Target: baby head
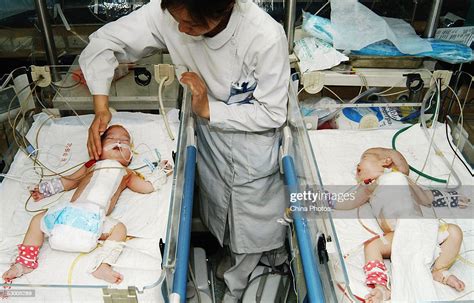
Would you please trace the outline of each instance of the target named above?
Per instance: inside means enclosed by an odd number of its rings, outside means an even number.
[[[100,158],[101,160],[108,159],[115,160],[119,161],[122,165],[127,166],[129,165],[132,157],[131,142],[131,137],[129,133],[123,126],[119,125],[110,125],[106,130],[101,136],[102,152]]]
[[[377,178],[382,175],[385,171],[385,169],[394,169],[408,176],[409,172],[409,166],[406,160],[401,153],[397,151],[392,149],[382,148],[370,148],[363,153],[357,168],[356,178],[360,182],[367,180],[373,180]]]

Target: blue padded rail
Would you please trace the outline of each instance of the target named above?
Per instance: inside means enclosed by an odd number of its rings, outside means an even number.
[[[193,203],[195,176],[195,172],[196,156],[197,150],[195,146],[190,145],[186,147],[186,157],[183,194],[180,216],[178,242],[177,246],[176,267],[173,280],[173,291],[171,292],[178,294],[182,303],[186,302],[186,290],[189,255],[190,248],[191,230]]]
[[[297,240],[301,257],[305,279],[307,291],[308,292],[307,297],[311,303],[325,303],[324,294],[318,269],[316,263],[309,231],[308,232],[307,221],[298,210],[293,213],[293,221],[295,228]],[[288,187],[288,195],[300,193],[293,158],[286,154],[282,159],[285,182]],[[295,201],[295,206],[299,206],[300,201]]]

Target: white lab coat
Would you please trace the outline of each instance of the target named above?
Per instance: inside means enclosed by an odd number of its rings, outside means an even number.
[[[201,196],[201,211],[204,222],[222,245],[228,216],[231,247],[237,253],[256,253],[282,247],[285,236],[284,229],[276,220],[282,216],[287,203],[282,179],[278,172],[278,148],[280,137],[279,129],[286,120],[287,108],[287,95],[290,72],[286,38],[282,27],[252,2],[236,4],[226,28],[214,37],[191,37],[178,31],[178,24],[168,12],[161,9],[159,0],[153,1],[123,18],[106,25],[90,36],[90,42],[81,55],[79,61],[91,93],[108,95],[115,68],[119,62],[134,62],[157,48],[167,48],[174,64],[187,66],[189,70],[197,73],[207,85],[210,110],[210,120],[197,118],[198,152],[197,166]]]

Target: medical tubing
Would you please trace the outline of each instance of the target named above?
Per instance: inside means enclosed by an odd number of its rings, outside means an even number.
[[[171,130],[167,116],[165,111],[163,102],[162,98],[163,90],[163,86],[166,81],[168,78],[169,77],[165,77],[160,81],[159,88],[159,93],[158,93],[160,109],[168,134],[171,140],[175,140],[175,138]]]
[[[12,132],[13,138],[15,142],[18,146],[21,146],[16,138],[16,132],[15,134],[16,127],[14,127],[15,122],[22,112],[24,118],[23,107],[22,109],[22,104],[20,101],[20,110],[16,116],[12,125],[11,114],[11,109],[14,99],[22,92],[26,89],[29,88],[31,84],[28,84],[17,92],[16,92],[14,97],[10,100],[7,111],[8,122],[13,131]],[[36,88],[38,80],[34,81],[33,80],[34,86],[30,91],[25,99],[26,100],[31,96],[33,91]]]
[[[410,170],[427,179],[440,183],[446,184],[448,182],[445,180],[433,177],[422,172],[410,165],[409,166]],[[396,132],[392,138],[392,148],[395,150],[397,150],[396,145],[396,141],[399,135],[406,131],[410,128],[418,124],[414,124],[399,130],[399,131]]]
[[[458,96],[454,90],[448,85],[447,88],[449,88],[454,96],[455,96],[455,98],[458,103],[460,111],[460,114],[458,118],[457,127],[460,127],[461,130],[464,129],[464,115],[463,117],[464,107],[467,100],[468,92],[466,95],[463,105],[462,103],[462,106]],[[455,166],[454,165],[454,162],[456,158],[457,154],[453,148],[454,154],[453,158],[451,162],[451,167]],[[469,85],[468,93],[470,90],[470,89],[472,81]],[[448,184],[451,176],[451,173],[448,177]],[[449,142],[449,138],[447,135],[448,139],[448,142],[451,148],[451,143]],[[458,157],[463,164],[464,164],[462,160]],[[472,177],[472,172],[471,175]]]
[[[455,171],[453,171],[453,167],[448,161],[434,140],[433,140],[432,144],[433,148],[437,154],[442,155],[440,157],[446,166],[446,167],[450,168],[450,177],[452,173],[457,183],[455,187],[450,189],[457,189],[462,183]],[[422,104],[420,120],[423,130],[428,139],[429,135],[428,128],[427,129],[426,120],[424,114],[425,110],[426,102],[428,98],[424,98]],[[433,118],[433,123],[432,127],[434,133],[435,129],[435,125],[436,125],[439,112],[438,107]],[[436,87],[438,95],[438,102],[440,102],[441,87],[438,87],[439,83],[438,81]],[[446,184],[448,187],[448,180],[443,180],[446,182],[440,182]],[[429,149],[431,149],[431,144]],[[440,107],[440,104],[437,106]]]
[[[316,258],[313,253],[313,248],[311,244],[311,237],[308,229],[308,225],[307,221],[299,211],[293,211],[293,223],[295,227],[297,239],[302,261],[309,302],[313,303],[317,302],[324,303],[325,301],[321,280],[317,266],[315,262]],[[282,160],[285,181],[288,188],[288,195],[299,193],[297,177],[292,156],[285,155]],[[295,202],[297,207],[299,205],[299,201]]]
[[[55,91],[64,101],[67,105],[73,112],[79,120],[84,127],[88,128],[88,127],[81,118],[77,112],[67,100],[56,87],[55,85],[51,85]],[[46,107],[40,102],[40,103],[46,110]]]
[[[12,125],[10,114],[10,109],[13,99],[9,102],[8,114],[9,122],[12,129],[15,130],[17,129],[17,120],[21,113],[23,113],[23,117],[26,115],[21,111],[17,114]],[[30,212],[40,212],[49,208],[43,208],[36,210],[28,210],[28,204],[32,196],[31,193],[27,200],[25,201],[24,206],[25,211]],[[35,144],[38,145],[38,138],[39,132],[44,124],[52,117],[50,115],[41,125],[36,135],[36,140]],[[38,159],[38,153],[34,153],[34,161],[32,158],[34,165],[38,163],[42,166],[47,169]],[[22,146],[16,137],[15,132],[12,132],[14,140],[18,146]],[[45,205],[46,207],[55,203],[61,198],[63,194],[61,194],[57,199]],[[41,170],[39,183],[43,179],[44,175],[43,171],[43,167],[40,167]],[[34,89],[37,85],[35,80],[34,88],[30,92],[26,99],[28,99]],[[25,147],[27,144],[24,136],[20,134],[22,137]],[[28,84],[17,93],[17,94],[30,86]],[[39,150],[39,148],[36,149]],[[35,166],[32,167],[35,168]]]
[[[191,232],[191,225],[193,204],[195,173],[196,155],[197,151],[195,146],[189,144],[186,148],[186,157],[184,177],[183,194],[181,206],[178,238],[177,243],[176,266],[173,281],[173,286],[172,293],[178,294],[180,298],[180,302],[185,303],[186,298],[187,275],[189,256]]]
[[[456,150],[451,143],[450,139],[449,138],[448,125],[448,121],[447,121],[449,116],[446,116],[445,123],[445,133],[447,141],[450,147],[455,155],[458,159],[464,166],[468,172],[471,176],[472,177],[474,177],[474,175],[470,170],[468,166],[465,162],[459,155]]]
[[[432,123],[431,127],[433,131],[432,132],[431,137],[429,141],[430,142],[425,160],[421,170],[422,172],[426,167],[431,151],[431,147],[433,146],[436,129],[437,121],[439,113],[440,105],[440,90],[441,88],[438,81],[437,80],[435,84],[436,86],[436,106],[434,115],[432,119]],[[421,111],[423,114],[420,118],[421,121],[425,121],[424,118],[426,111],[425,107],[427,98],[424,98],[422,105]],[[425,123],[424,127],[423,129],[427,138],[429,138],[429,133]],[[416,182],[417,180],[418,182],[419,176],[418,175]]]
[[[422,106],[420,112],[420,121],[424,131],[429,139],[429,133],[427,129],[426,122],[424,118],[424,114],[426,106],[426,103],[430,97],[430,95],[432,88],[430,88],[425,97],[422,103]],[[438,183],[447,184],[447,180],[443,179],[436,178],[426,174],[410,165],[409,166],[410,170],[427,179]],[[396,141],[399,135],[415,125],[414,124],[396,132],[392,138],[392,148],[397,151],[396,145]],[[435,140],[430,140],[430,150],[432,145],[436,151],[439,152],[439,149],[434,141]],[[439,107],[439,103],[435,111],[438,111],[440,106]],[[439,90],[437,86],[436,88],[439,95]],[[445,162],[446,162],[446,158],[442,157]],[[437,117],[437,114],[434,115]],[[432,130],[435,131],[435,129]],[[449,162],[448,165],[449,168]]]

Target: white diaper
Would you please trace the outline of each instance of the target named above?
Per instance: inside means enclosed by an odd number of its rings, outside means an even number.
[[[102,233],[104,225],[105,217],[104,211],[98,206],[92,203],[81,201],[76,201],[73,203],[67,202],[59,204],[48,210],[41,221],[41,229],[45,234],[49,236],[49,241],[51,248],[64,251],[73,252],[89,252],[97,246],[97,241]]]

